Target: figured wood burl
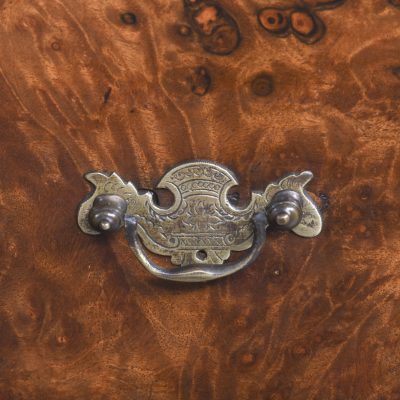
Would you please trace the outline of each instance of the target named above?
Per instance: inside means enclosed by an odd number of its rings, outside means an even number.
[[[399,155],[400,47],[400,10],[396,0],[298,1],[241,0],[200,3],[195,0],[0,0],[0,400],[312,400],[400,400],[400,159]],[[155,187],[158,179],[178,162],[206,158],[223,164],[236,172],[242,185],[231,195],[245,205],[251,189],[257,190],[288,172],[311,170],[316,175],[309,187],[324,210],[324,230],[318,238],[306,240],[293,234],[270,233],[261,257],[251,267],[224,280],[206,284],[177,284],[155,280],[142,268],[131,253],[122,234],[111,237],[91,237],[80,232],[75,220],[78,203],[89,188],[82,177],[89,170],[117,171],[145,189]],[[266,14],[266,8],[284,10]],[[123,271],[131,269],[130,280]],[[168,201],[165,192],[160,201]]]

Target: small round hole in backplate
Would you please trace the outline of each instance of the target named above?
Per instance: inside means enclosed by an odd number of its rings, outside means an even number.
[[[203,261],[204,260],[207,258],[207,252],[204,250],[199,250],[198,252],[197,250],[196,256],[198,259]]]

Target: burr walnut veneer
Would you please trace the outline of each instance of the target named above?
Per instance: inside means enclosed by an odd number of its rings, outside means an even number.
[[[396,0],[298,1],[250,0],[220,1],[186,0],[0,0],[0,400],[14,400],[393,400],[400,399],[400,123],[400,3]],[[144,188],[153,188],[164,173],[179,162],[205,158],[225,165],[237,174],[241,186],[231,193],[231,199],[245,206],[251,192],[289,172],[311,170],[316,178],[307,186],[323,211],[324,229],[318,238],[306,239],[287,233],[270,232],[261,255],[251,267],[223,280],[202,284],[189,284],[160,281],[148,274],[130,252],[123,235],[91,237],[80,232],[76,222],[77,203],[91,189],[81,176],[89,170],[117,171]],[[159,191],[160,204],[172,202],[167,192]],[[124,272],[127,266],[133,270],[129,280]]]

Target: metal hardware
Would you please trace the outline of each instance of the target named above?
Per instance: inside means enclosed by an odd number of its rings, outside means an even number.
[[[235,262],[225,263],[221,265],[215,264],[201,264],[175,268],[171,269],[167,269],[161,268],[151,261],[146,255],[137,233],[137,220],[133,217],[126,217],[125,221],[126,235],[130,247],[144,267],[155,276],[168,280],[186,282],[197,282],[213,280],[230,275],[244,268],[252,263],[257,258],[261,251],[266,237],[265,229],[267,221],[264,213],[259,213],[254,216],[252,220],[255,227],[255,237],[253,245],[250,252],[239,260]]]
[[[270,224],[281,229],[290,230],[296,227],[301,222],[302,216],[302,202],[299,193],[293,190],[283,190],[278,192],[274,195],[268,208],[267,207],[268,220]]]
[[[94,200],[93,205],[89,213],[89,223],[95,228],[100,231],[115,231],[122,227],[124,223],[124,217],[127,207],[126,201],[118,195],[107,194],[97,196]]]
[[[229,275],[245,267],[254,261],[260,252],[265,240],[265,229],[269,226],[292,231],[302,237],[312,237],[321,233],[322,221],[318,208],[304,190],[304,186],[312,179],[312,173],[307,171],[286,176],[276,183],[269,184],[263,192],[252,192],[251,199],[247,207],[241,208],[231,203],[228,198],[228,190],[239,183],[234,174],[221,165],[208,161],[193,161],[176,166],[164,175],[157,187],[170,190],[174,197],[174,203],[167,209],[156,204],[154,193],[149,190],[138,190],[132,182],[125,182],[115,173],[93,172],[86,174],[86,179],[94,185],[95,189],[88,199],[81,204],[78,214],[78,223],[83,232],[94,235],[107,231],[116,231],[124,225],[129,245],[139,260],[149,272],[163,279],[189,282],[206,281]],[[170,269],[161,268],[147,258],[144,247],[156,254],[171,257],[171,262],[181,267]],[[251,248],[244,257],[235,262],[224,262],[229,258],[231,251],[243,251]]]

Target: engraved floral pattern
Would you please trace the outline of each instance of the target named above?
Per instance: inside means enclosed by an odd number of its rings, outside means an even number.
[[[289,189],[296,190],[302,196],[304,213],[303,221],[292,230],[302,236],[313,236],[319,233],[321,222],[319,214],[314,204],[303,192],[303,188],[313,176],[309,171],[296,175],[289,175],[278,182],[268,185],[264,193],[254,192],[250,204],[244,209],[234,207],[227,199],[228,190],[233,186],[238,184],[234,175],[227,169],[217,164],[205,161],[195,161],[175,167],[162,178],[158,186],[160,188],[168,188],[173,193],[175,200],[169,209],[159,208],[153,198],[153,192],[139,192],[131,182],[125,182],[115,173],[109,175],[97,172],[88,174],[86,178],[96,187],[92,196],[81,205],[78,217],[78,222],[84,232],[94,234],[98,233],[88,223],[88,214],[96,196],[106,193],[119,195],[127,201],[127,214],[134,216],[138,223],[138,234],[147,248],[157,254],[170,256],[173,264],[182,265],[205,263],[222,264],[230,255],[231,251],[247,250],[253,244],[253,229],[252,216],[258,212],[264,212],[275,193],[280,190]],[[200,250],[204,253],[202,258],[197,257]]]

